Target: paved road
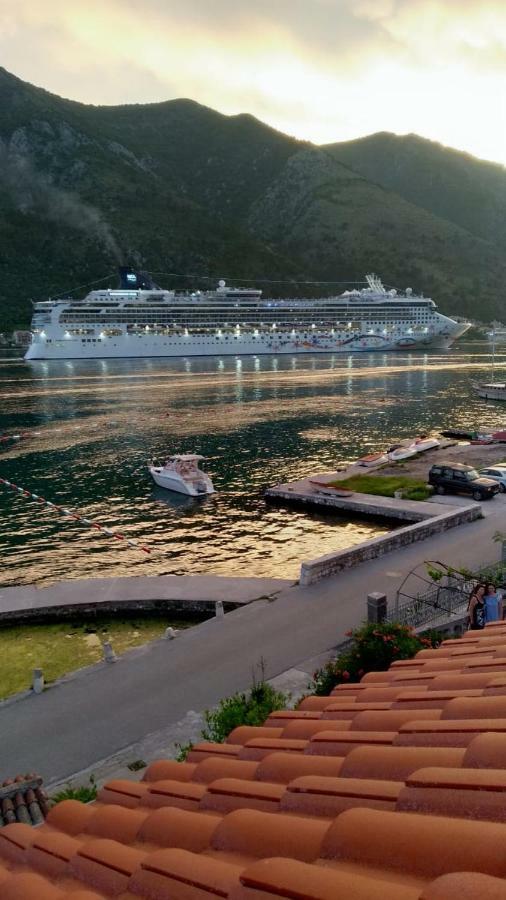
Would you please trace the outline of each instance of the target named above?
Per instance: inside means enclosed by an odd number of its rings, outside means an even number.
[[[38,771],[48,784],[79,771],[183,717],[188,709],[200,710],[216,703],[221,698],[249,685],[254,667],[264,658],[267,677],[274,676],[336,645],[346,630],[364,618],[366,594],[372,590],[384,590],[391,598],[406,572],[425,559],[442,559],[453,565],[480,566],[498,558],[499,548],[491,538],[506,522],[506,496],[483,505],[486,518],[364,564],[348,572],[306,588],[294,587],[283,590],[274,602],[259,601],[226,615],[224,619],[207,621],[169,642],[159,641],[122,658],[115,665],[98,667],[40,695],[0,708],[0,779],[25,771]]]

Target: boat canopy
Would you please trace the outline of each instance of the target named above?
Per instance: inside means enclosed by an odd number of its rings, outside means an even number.
[[[205,457],[201,455],[197,454],[176,454],[171,456],[167,458],[172,461],[183,461],[187,462],[194,461],[199,461],[205,459]]]

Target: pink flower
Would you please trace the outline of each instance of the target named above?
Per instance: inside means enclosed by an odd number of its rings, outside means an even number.
[[[344,672],[343,670],[342,676],[344,680],[348,680],[350,679],[350,675],[348,671],[346,669]]]

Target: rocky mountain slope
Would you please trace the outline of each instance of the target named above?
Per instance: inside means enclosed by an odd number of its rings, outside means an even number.
[[[30,298],[52,296],[108,275],[112,286],[116,264],[123,260],[157,273],[163,286],[207,286],[220,277],[277,281],[266,292],[310,294],[332,290],[331,286],[304,286],[306,280],[348,281],[362,279],[366,271],[376,270],[387,284],[409,285],[435,297],[444,311],[486,318],[501,317],[505,271],[501,242],[486,216],[478,216],[482,198],[497,196],[496,215],[500,220],[500,190],[506,191],[506,177],[498,166],[487,176],[483,163],[441,148],[424,154],[417,164],[414,151],[392,172],[392,136],[376,135],[362,141],[319,148],[285,136],[247,115],[228,117],[188,100],[120,107],[95,107],[64,100],[21,81],[0,68],[0,330],[29,322]],[[432,177],[436,186],[431,200],[418,183]],[[388,148],[375,153],[374,140]]]

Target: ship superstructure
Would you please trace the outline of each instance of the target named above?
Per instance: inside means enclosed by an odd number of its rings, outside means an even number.
[[[367,287],[320,299],[266,299],[258,289],[228,287],[222,280],[214,291],[179,292],[159,288],[146,274],[122,267],[119,289],[93,290],[82,300],[58,299],[35,303],[32,324],[32,340],[25,359],[128,358],[365,351],[446,348],[470,327],[439,313],[433,300],[414,294],[409,287],[404,293],[386,289],[375,275],[367,275]]]

